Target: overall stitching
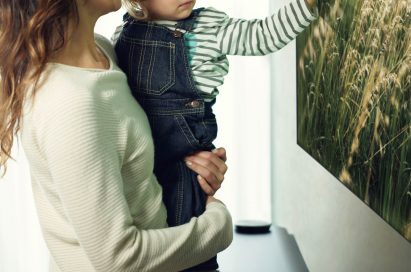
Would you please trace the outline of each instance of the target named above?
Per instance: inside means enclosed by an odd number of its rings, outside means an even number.
[[[178,123],[183,135],[185,136],[187,140],[194,148],[198,148],[199,144],[198,140],[195,137],[189,128],[189,126],[186,121],[182,115],[178,115],[174,116],[175,119]]]
[[[183,182],[179,182],[177,186],[178,186],[177,190],[178,200],[177,198],[176,213],[176,219],[177,224],[181,224],[183,223],[181,218],[182,218],[183,205],[184,189],[184,184]],[[183,176],[183,171],[181,168],[181,162],[177,162],[178,166],[179,176]]]
[[[175,71],[173,68],[175,61],[175,44],[158,41],[145,41],[124,37],[125,36],[118,38],[131,44],[132,44],[132,49],[130,53],[130,57],[128,59],[128,70],[132,72],[131,78],[134,78],[137,74],[136,82],[131,84],[139,86],[139,82],[143,82],[144,73],[142,72],[142,68],[147,55],[149,59],[148,66],[148,74],[146,82],[140,89],[147,91],[147,93],[156,95],[160,95],[165,92],[168,88],[174,84]],[[159,90],[151,88],[151,80],[155,72],[154,68],[156,59],[155,58],[158,47],[166,48],[169,56],[168,70],[169,72],[168,78],[166,82],[164,82],[164,86],[161,86]],[[132,68],[134,57],[134,47],[140,44],[140,56],[138,60],[137,71]]]

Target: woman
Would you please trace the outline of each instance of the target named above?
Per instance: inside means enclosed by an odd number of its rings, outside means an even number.
[[[14,134],[21,129],[22,143],[30,166],[34,197],[44,237],[51,254],[51,271],[117,271],[178,271],[207,260],[228,246],[232,239],[232,224],[230,216],[223,203],[209,195],[204,214],[179,227],[167,228],[165,207],[161,200],[161,189],[153,173],[154,148],[146,115],[130,94],[125,75],[116,65],[113,48],[107,40],[93,33],[95,23],[100,16],[120,8],[120,0],[0,0],[0,69],[1,74],[0,135],[1,151],[0,166],[4,168],[9,157]],[[203,190],[211,195],[219,188],[226,170],[225,164],[219,157],[225,158],[224,149],[219,149],[214,152],[202,152],[186,158],[188,166],[204,178],[199,180]]]

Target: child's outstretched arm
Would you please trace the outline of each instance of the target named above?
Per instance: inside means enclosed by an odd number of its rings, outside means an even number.
[[[222,54],[233,55],[263,55],[275,52],[285,46],[307,27],[311,22],[317,18],[316,0],[295,0],[283,7],[276,13],[262,20],[258,19],[250,20],[226,18],[225,22],[220,28],[217,34],[217,40]]]

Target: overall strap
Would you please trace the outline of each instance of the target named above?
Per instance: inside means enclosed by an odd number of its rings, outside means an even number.
[[[186,31],[190,31],[193,29],[196,19],[199,15],[202,10],[204,10],[204,8],[197,8],[199,9],[194,9],[189,17],[185,19],[177,21],[176,28],[178,29],[182,29]]]
[[[123,16],[123,23],[129,22],[133,20],[133,18],[127,11]]]

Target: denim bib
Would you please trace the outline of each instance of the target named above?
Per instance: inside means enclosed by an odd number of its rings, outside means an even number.
[[[202,9],[195,9],[187,19],[178,21],[175,29],[171,30],[166,27],[150,22],[133,20],[127,13],[124,17],[124,27],[115,46],[119,66],[127,75],[132,94],[144,109],[150,122],[155,148],[155,155],[154,172],[163,189],[163,200],[167,209],[167,221],[170,226],[181,225],[202,214],[205,210],[206,196],[199,185],[196,174],[185,165],[184,157],[200,150],[210,150],[215,148],[212,143],[217,134],[217,126],[215,117],[212,111],[212,106],[216,101],[206,102],[201,97],[194,81],[188,58],[188,50],[185,46],[184,31],[189,33],[192,29],[196,18]],[[215,257],[208,261],[186,271],[204,271],[217,269],[218,265]]]

